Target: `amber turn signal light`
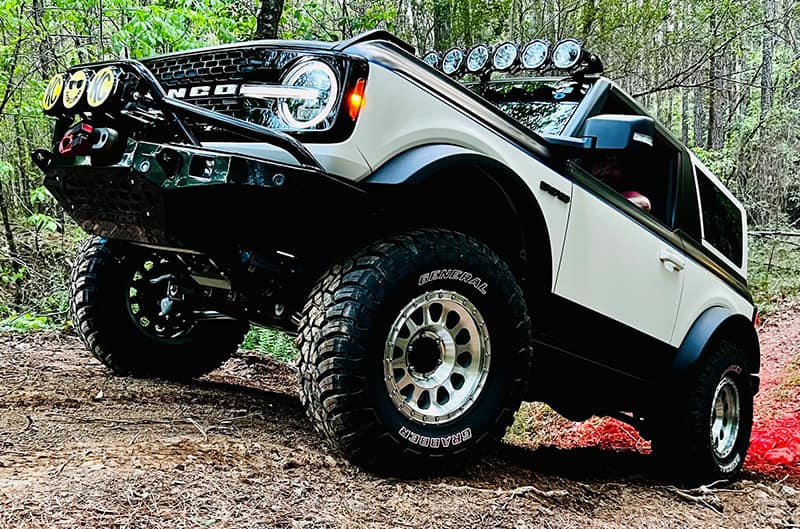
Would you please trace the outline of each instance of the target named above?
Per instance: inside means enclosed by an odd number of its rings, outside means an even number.
[[[352,120],[356,120],[364,104],[364,96],[366,80],[364,79],[358,79],[354,88],[347,97],[347,103],[350,116]]]

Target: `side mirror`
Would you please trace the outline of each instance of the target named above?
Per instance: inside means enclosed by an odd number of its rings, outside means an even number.
[[[651,117],[631,115],[604,114],[588,118],[585,123],[582,136],[592,141],[592,148],[598,149],[623,150],[642,145],[652,147],[655,130],[655,122]]]

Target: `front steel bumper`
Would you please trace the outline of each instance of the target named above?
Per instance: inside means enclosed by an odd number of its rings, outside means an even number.
[[[296,249],[311,238],[319,240],[319,228],[335,226],[361,209],[365,193],[353,184],[318,169],[182,145],[148,143],[128,140],[122,159],[114,165],[94,166],[90,156],[64,157],[39,150],[33,155],[45,173],[45,186],[83,229],[92,234],[154,245],[202,250],[240,246]]]

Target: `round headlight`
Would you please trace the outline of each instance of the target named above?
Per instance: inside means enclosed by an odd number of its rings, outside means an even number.
[[[437,68],[440,59],[438,53],[434,51],[430,51],[424,55],[423,59],[422,59],[424,63],[433,68]]]
[[[507,42],[500,45],[495,49],[492,60],[494,69],[500,71],[508,70],[516,61],[518,53],[518,48],[516,44],[509,42]]]
[[[565,39],[558,43],[555,48],[553,54],[553,63],[556,68],[561,69],[569,69],[577,65],[581,58],[582,54],[582,47],[580,42],[574,39]]]
[[[113,67],[105,67],[98,71],[92,78],[88,85],[86,98],[89,106],[95,108],[106,102],[113,93],[116,87],[119,76],[119,70]]]
[[[42,105],[45,111],[50,111],[56,106],[62,94],[64,86],[65,76],[62,74],[56,74],[49,82],[42,100]]]
[[[442,62],[442,71],[448,75],[454,75],[460,71],[464,61],[464,52],[458,48],[453,48],[446,53]]]
[[[306,95],[299,93],[295,97],[280,99],[278,105],[278,115],[286,124],[293,128],[306,129],[316,126],[328,117],[337,101],[338,93],[338,83],[335,73],[326,63],[318,60],[311,60],[297,65],[286,73],[281,84],[286,87],[305,89]]]
[[[547,61],[549,52],[549,44],[545,41],[537,38],[526,45],[523,51],[521,60],[524,67],[528,69],[537,69],[542,67]]]
[[[479,72],[485,68],[488,62],[490,51],[489,47],[484,44],[478,44],[471,49],[467,57],[466,68],[468,72],[473,73]]]
[[[85,70],[80,70],[73,73],[66,82],[63,92],[63,104],[66,109],[72,109],[78,104],[86,90],[87,84],[87,74]]]

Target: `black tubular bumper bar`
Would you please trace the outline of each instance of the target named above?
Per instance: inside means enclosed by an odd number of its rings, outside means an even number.
[[[150,70],[139,61],[131,59],[125,59],[106,62],[92,65],[93,67],[116,66],[133,73],[140,77],[148,86],[155,107],[170,114],[189,143],[199,147],[200,143],[182,118],[191,117],[226,130],[243,137],[256,141],[262,141],[283,149],[295,157],[300,164],[306,167],[324,171],[323,167],[310,151],[298,140],[286,133],[274,130],[240,119],[194,105],[168,96],[161,85]]]

